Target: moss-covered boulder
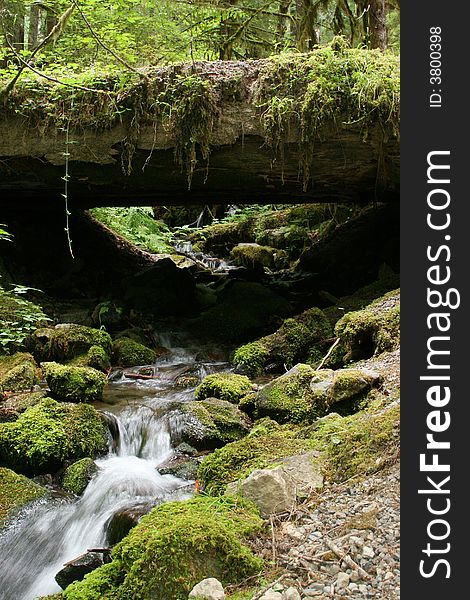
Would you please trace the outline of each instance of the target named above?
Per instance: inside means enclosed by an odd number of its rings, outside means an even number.
[[[385,352],[397,349],[400,343],[400,296],[399,291],[393,291],[378,299],[369,305],[365,309],[348,313],[337,322],[335,328],[335,334],[340,340],[346,351],[344,358],[345,363],[371,357]]]
[[[46,489],[30,480],[24,476],[16,473],[8,468],[0,467],[0,528],[10,518],[16,514],[23,506],[48,494]]]
[[[61,595],[66,600],[126,599],[143,600],[187,600],[188,594],[194,585],[206,577],[215,577],[225,585],[242,582],[262,569],[262,560],[254,555],[245,543],[247,539],[261,531],[263,522],[252,505],[240,499],[218,499],[208,496],[197,496],[188,501],[167,503],[156,508],[139,522],[113,551],[113,561],[87,575],[83,581],[72,584]]]
[[[218,292],[217,304],[205,312],[198,318],[193,321],[192,328],[197,335],[225,342],[241,342],[273,330],[277,327],[280,320],[292,314],[292,308],[290,303],[280,295],[259,283],[243,281],[230,281]]]
[[[113,342],[112,350],[113,364],[123,367],[131,367],[141,365],[153,364],[155,362],[157,354],[154,350],[134,340],[127,337],[121,337]]]
[[[316,371],[308,365],[298,364],[285,374],[268,383],[257,392],[244,397],[240,403],[240,408],[257,417],[269,416],[281,423],[289,422],[298,423],[309,423],[329,412],[333,405],[337,411],[339,404],[347,402],[346,410],[355,407],[351,403],[368,392],[372,386],[380,381],[379,375],[371,371],[355,369],[333,370],[322,370]]]
[[[74,324],[60,324],[53,328],[44,328],[36,330],[32,335],[29,341],[29,346],[36,359],[40,361],[49,361],[66,362],[83,355],[87,354],[91,347],[98,346],[102,348],[109,357],[110,354],[112,341],[110,335],[106,332],[102,330]]]
[[[233,373],[217,373],[206,376],[202,382],[195,390],[195,396],[196,400],[203,400],[207,398],[216,398],[237,404],[239,400],[249,392],[252,388],[251,381],[245,376]]]
[[[94,408],[86,404],[59,403],[52,399],[45,398],[19,416],[16,421],[0,424],[0,459],[3,464],[25,474],[55,473],[66,461],[71,461],[86,457],[93,457],[105,451],[107,446],[106,430],[102,420]]]
[[[90,367],[83,367],[63,365],[53,362],[41,363],[45,376],[46,380],[52,395],[55,399],[66,402],[93,402],[102,398],[104,387],[107,381],[107,377],[102,372]]]
[[[176,423],[172,434],[175,444],[183,441],[200,450],[212,449],[241,438],[249,432],[251,426],[251,422],[247,415],[230,402],[213,398],[200,401],[195,401],[183,404],[175,419]]]
[[[210,493],[222,493],[228,484],[246,477],[255,469],[262,469],[277,463],[283,458],[307,451],[311,448],[310,441],[303,436],[298,427],[287,425],[281,426],[276,422],[269,419],[262,419],[246,437],[216,450],[204,459],[199,468],[198,477]]]
[[[62,486],[65,490],[73,493],[80,496],[85,490],[89,482],[93,476],[98,470],[96,463],[91,458],[87,457],[75,462],[65,469],[62,480]]]
[[[38,376],[38,367],[32,355],[28,353],[17,353],[7,356],[0,356],[0,391],[5,391],[16,392],[29,389],[39,381]]]
[[[242,220],[211,225],[191,234],[189,239],[193,242],[195,250],[207,252],[213,252],[219,256],[227,256],[235,245],[241,242],[254,242],[254,236],[253,229],[254,221],[252,218]]]
[[[29,408],[33,406],[43,399],[48,394],[45,390],[34,392],[21,392],[10,395],[5,399],[0,401],[0,422],[14,421],[24,412]]]
[[[249,268],[258,269],[268,268],[272,269],[275,265],[275,257],[276,251],[272,248],[254,243],[242,243],[234,247],[231,251],[230,256],[235,264],[241,266]]]
[[[101,346],[92,346],[87,353],[76,358],[68,362],[69,365],[74,366],[91,367],[106,374],[111,367],[111,363],[109,355],[106,352]]]
[[[291,367],[300,360],[306,359],[315,349],[321,357],[324,350],[326,342],[333,334],[330,322],[321,309],[317,308],[312,308],[299,315],[285,320],[280,328],[274,333],[239,347],[234,353],[232,362],[236,368],[253,376],[260,375],[268,364],[274,368],[283,369],[284,366]]]

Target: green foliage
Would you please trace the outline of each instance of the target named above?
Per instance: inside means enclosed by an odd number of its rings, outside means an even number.
[[[39,306],[27,300],[23,296],[31,289],[24,286],[15,285],[11,290],[7,290],[0,286],[0,353],[10,353],[15,350],[24,348],[25,339],[39,326],[44,324],[50,320]]]
[[[208,496],[197,496],[188,501],[167,503],[156,508],[141,521],[113,551],[113,562],[92,572],[83,581],[71,584],[62,595],[69,600],[93,600],[97,598],[121,600],[144,600],[151,597],[157,600],[186,600],[189,592],[196,583],[207,577],[217,577],[223,584],[238,583],[257,573],[262,567],[262,560],[255,556],[245,543],[249,537],[261,531],[262,521],[251,504],[241,499],[215,498]]]
[[[107,382],[107,378],[105,374],[91,367],[87,367],[63,365],[53,362],[45,362],[41,364],[47,383],[51,391],[51,395],[58,400],[66,402],[92,402],[102,399],[103,389]]]
[[[155,253],[166,253],[174,251],[171,245],[172,235],[169,229],[163,222],[154,219],[152,209],[145,207],[131,207],[127,208],[119,207],[106,207],[102,208],[93,208],[90,212],[97,220],[109,227],[117,233],[139,247],[147,251]]]
[[[15,512],[26,504],[46,495],[49,492],[44,488],[23,476],[16,473],[4,467],[0,467],[0,528],[11,515],[15,514]]]
[[[90,405],[80,404],[59,403],[49,398],[45,398],[21,414],[15,422],[0,424],[0,458],[3,463],[22,472],[36,474],[54,472],[67,460],[73,460],[88,456],[95,456],[106,449],[106,435],[103,423],[98,414]]]
[[[205,377],[201,384],[195,389],[195,396],[196,400],[203,400],[206,398],[216,398],[237,404],[244,395],[251,390],[252,385],[248,377],[232,373],[216,373]]]

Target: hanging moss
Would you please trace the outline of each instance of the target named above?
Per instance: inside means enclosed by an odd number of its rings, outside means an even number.
[[[273,58],[260,73],[257,102],[261,112],[261,119],[267,141],[276,155],[282,156],[284,142],[292,130],[298,130],[300,135],[300,160],[305,190],[310,182],[310,170],[315,148],[315,141],[322,139],[326,134],[344,127],[359,126],[365,138],[374,129],[380,130],[383,142],[389,137],[398,137],[400,116],[399,93],[399,57],[394,54],[355,48],[350,49],[334,40],[330,46],[301,55],[283,54]]]

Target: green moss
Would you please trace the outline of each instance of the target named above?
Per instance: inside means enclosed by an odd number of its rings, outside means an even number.
[[[107,376],[95,369],[90,367],[67,366],[52,362],[48,362],[41,365],[45,374],[47,383],[51,391],[51,395],[58,400],[68,402],[93,402],[102,398],[104,387],[107,381]]]
[[[37,392],[21,392],[10,395],[2,402],[0,402],[0,422],[14,421],[18,418],[20,414],[24,412],[29,408],[35,405],[47,395],[46,391],[42,390]]]
[[[300,159],[305,189],[309,183],[314,152],[315,141],[321,139],[328,131],[351,127],[360,127],[365,138],[371,130],[379,131],[384,141],[388,137],[399,137],[399,58],[393,54],[357,49],[338,48],[332,46],[319,49],[304,55],[280,55],[269,62],[260,74],[260,86],[258,90],[258,102],[267,141],[275,153],[282,156],[283,144],[290,129],[298,128],[300,132]]]
[[[0,356],[0,390],[15,392],[23,390],[30,389],[34,384],[38,382],[38,367],[32,355],[27,353],[16,353],[10,356]]]
[[[108,372],[111,366],[110,358],[103,348],[100,346],[91,346],[87,353],[72,360],[68,364],[72,366],[88,366],[104,373]]]
[[[367,358],[375,354],[398,349],[400,341],[400,317],[399,294],[396,290],[378,299],[362,310],[348,313],[338,321],[335,327],[335,335],[340,338],[346,350],[345,361]]]
[[[237,348],[233,355],[232,362],[235,367],[245,372],[254,377],[262,374],[270,356],[268,348],[263,343],[263,339],[246,344]]]
[[[7,468],[0,467],[0,527],[4,524],[6,520],[12,516],[21,508],[26,504],[44,496],[48,494],[47,490],[39,485],[31,481],[22,475],[20,475]]]
[[[235,264],[249,268],[261,268],[265,267],[269,268],[273,268],[275,264],[275,249],[268,247],[250,243],[242,243],[244,244],[239,244],[233,248],[230,255]]]
[[[155,351],[129,338],[123,337],[114,341],[112,349],[113,355],[113,362],[118,365],[124,367],[129,367],[141,365],[151,364],[155,363],[156,355]]]
[[[31,351],[37,360],[44,361],[48,360],[62,362],[71,360],[82,355],[87,354],[92,346],[100,346],[108,356],[111,351],[111,338],[108,333],[102,330],[74,324],[67,324],[50,328],[38,329],[31,337],[30,343]]]
[[[263,523],[252,505],[241,499],[218,499],[207,496],[197,496],[188,501],[167,503],[156,508],[139,523],[113,551],[113,562],[92,572],[81,582],[74,583],[65,590],[64,597],[71,600],[93,600],[97,598],[121,600],[146,600],[151,597],[157,600],[186,600],[189,592],[196,583],[207,577],[217,577],[223,584],[238,583],[255,574],[262,568],[262,561],[254,555],[245,543],[246,539],[261,531]]]
[[[184,441],[198,448],[209,449],[223,445],[245,436],[250,431],[251,423],[246,414],[241,411],[230,402],[213,398],[186,403],[181,408],[184,414],[190,417],[185,424],[182,435]]]
[[[55,472],[67,460],[76,460],[83,457],[95,456],[106,449],[107,440],[105,428],[98,414],[89,404],[79,404],[59,403],[49,398],[45,398],[19,416],[16,421],[0,424],[0,458],[3,463],[21,472],[35,474]]]
[[[195,390],[195,396],[196,400],[203,400],[206,398],[216,398],[237,404],[239,400],[251,390],[252,386],[251,381],[245,376],[232,373],[218,373],[206,376],[202,382]]]
[[[324,452],[329,464],[329,478],[336,481],[344,481],[350,478],[368,474],[384,467],[387,463],[397,459],[399,450],[399,418],[400,410],[399,405],[390,405],[374,412],[363,411],[344,417],[334,414],[328,415],[315,424],[315,429],[311,436],[312,444],[315,448]]]
[[[92,459],[87,457],[75,462],[65,470],[62,480],[62,486],[65,490],[73,493],[80,496],[85,490],[92,476],[97,472],[98,468]]]
[[[279,459],[309,450],[311,446],[309,440],[303,437],[299,428],[292,425],[281,426],[277,423],[269,419],[262,419],[246,437],[218,449],[203,460],[199,468],[198,474],[199,480],[206,485],[206,489],[212,493],[222,493],[228,483],[248,476],[255,469],[262,469],[276,463]]]
[[[253,376],[259,375],[264,371],[264,367],[269,363],[276,364],[283,368],[290,368],[298,361],[306,358],[313,347],[317,347],[319,351],[325,346],[325,340],[331,338],[332,330],[329,320],[319,308],[312,308],[293,318],[286,319],[277,331],[256,341],[240,347],[235,351],[232,361],[235,367],[244,370]]]

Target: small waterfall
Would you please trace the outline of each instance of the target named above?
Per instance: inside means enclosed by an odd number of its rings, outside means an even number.
[[[78,500],[58,499],[39,502],[31,507],[0,536],[0,572],[2,576],[0,595],[1,600],[31,600],[39,596],[61,591],[54,578],[64,563],[77,557],[91,547],[103,547],[106,542],[106,526],[110,518],[122,509],[145,503],[152,506],[171,499],[181,499],[189,497],[187,482],[170,475],[161,475],[155,467],[171,455],[170,437],[167,418],[158,415],[150,406],[130,405],[117,416],[108,415],[108,420],[115,422],[114,443],[108,457],[95,461],[100,469],[89,484],[82,497]]]

